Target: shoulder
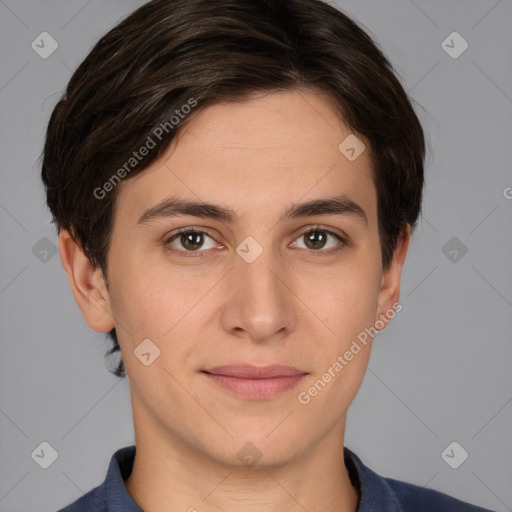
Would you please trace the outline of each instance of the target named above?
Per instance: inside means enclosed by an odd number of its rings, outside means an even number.
[[[119,449],[112,455],[105,479],[102,484],[97,486],[69,505],[57,512],[111,512],[115,511],[130,512],[141,512],[128,493],[123,480],[131,473],[133,465],[136,449],[134,445],[130,445]]]
[[[430,512],[434,510],[437,512],[494,512],[462,501],[451,496],[432,489],[428,489],[417,485],[394,479],[388,478],[384,478],[394,495],[401,509],[405,512],[409,511],[422,512]]]
[[[344,449],[345,461],[352,483],[360,489],[360,500],[358,512],[477,512],[495,512],[460,500],[456,498],[438,491],[403,481],[383,476],[374,471],[363,463],[362,459],[346,447]]]

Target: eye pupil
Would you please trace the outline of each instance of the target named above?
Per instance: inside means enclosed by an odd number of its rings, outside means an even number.
[[[308,248],[315,249],[322,248],[325,244],[326,236],[323,232],[319,231],[312,231],[306,234],[305,233],[306,239],[306,244]]]
[[[196,232],[188,232],[181,235],[181,242],[184,247],[190,250],[195,250],[199,249],[202,245],[203,241],[203,234]]]

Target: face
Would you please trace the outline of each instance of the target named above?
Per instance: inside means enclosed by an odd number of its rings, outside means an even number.
[[[360,386],[370,356],[371,336],[360,336],[396,304],[401,266],[405,253],[399,253],[388,272],[382,272],[377,217],[377,194],[372,180],[368,140],[357,134],[367,148],[352,162],[337,147],[350,134],[326,96],[310,91],[261,94],[247,102],[218,104],[199,112],[182,130],[160,162],[119,185],[108,264],[107,308],[116,328],[131,387],[135,425],[170,441],[181,443],[217,461],[238,465],[244,453],[270,464],[290,460],[315,446],[329,433],[343,430],[346,411]],[[207,203],[216,207],[187,209],[183,202]],[[279,364],[293,369],[272,368],[258,377],[255,369]],[[312,202],[308,209],[300,206]]]

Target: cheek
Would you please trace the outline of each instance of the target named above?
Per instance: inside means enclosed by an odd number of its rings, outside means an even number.
[[[111,296],[111,303],[116,325],[120,326],[117,331],[126,367],[130,370],[140,371],[140,362],[134,357],[134,353],[145,339],[150,339],[159,351],[156,367],[165,367],[174,374],[182,370],[184,361],[195,361],[194,357],[190,357],[199,347],[204,326],[214,322],[216,302],[207,295],[215,280],[211,283],[206,275],[203,279],[194,278],[191,273],[170,272],[169,268],[161,265],[139,264],[131,267],[126,262],[117,269],[117,279],[113,285],[113,292]]]
[[[315,311],[324,324],[321,330],[325,335],[315,336],[316,342],[308,359],[314,362],[315,373],[307,384],[314,387],[305,399],[311,398],[319,409],[332,411],[333,417],[350,404],[360,386],[366,370],[370,354],[372,337],[364,330],[374,326],[378,296],[377,275],[371,280],[372,273],[370,269],[359,270],[354,267],[351,273],[341,276],[323,280],[324,286],[322,292],[310,293],[307,301],[319,309]]]
[[[166,277],[142,262],[130,262],[127,257],[123,260],[118,260],[116,267],[112,272],[110,300],[111,307],[114,318],[124,332],[124,338],[129,337],[132,343],[138,343],[146,338],[158,338],[172,327],[174,318],[179,314],[179,309],[184,300],[179,300],[177,287],[172,285]]]
[[[324,335],[315,337],[316,342],[307,358],[313,363],[314,372],[301,389],[303,393],[299,399],[299,403],[304,404],[313,416],[317,414],[324,415],[327,423],[338,421],[340,414],[348,408],[361,385],[370,357],[372,337],[365,330],[374,325],[376,308],[376,294],[372,286],[346,282],[342,285],[339,282],[316,300],[322,311],[319,315],[328,328],[323,329]]]
[[[361,329],[373,324],[377,307],[378,291],[378,282],[376,278],[371,278],[372,273],[368,268],[364,272],[355,268],[350,270],[343,269],[344,275],[332,275],[321,280],[323,286],[315,292],[312,292],[310,287],[306,286],[303,292],[305,296],[309,296],[308,302],[313,305],[317,314],[330,329],[333,336],[339,344],[345,343],[348,337],[356,336]]]

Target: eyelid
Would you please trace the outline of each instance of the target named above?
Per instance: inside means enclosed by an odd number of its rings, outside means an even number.
[[[319,231],[323,231],[332,235],[336,237],[346,244],[348,244],[348,236],[343,233],[344,232],[339,233],[333,230],[335,229],[325,225],[317,224],[313,224],[315,225],[308,226],[301,231],[298,236],[301,236],[307,233],[318,230]]]
[[[196,233],[206,234],[211,237],[213,238],[212,232],[207,228],[201,227],[202,228],[191,226],[186,226],[188,227],[180,228],[175,231],[170,235],[166,236],[164,236],[164,243],[165,243],[171,240],[177,236],[183,233],[193,232]]]

